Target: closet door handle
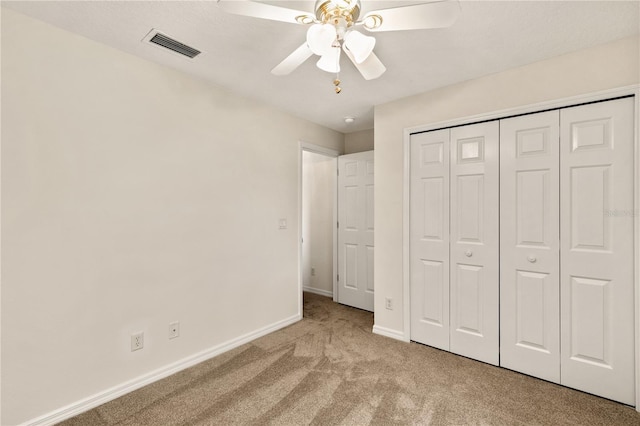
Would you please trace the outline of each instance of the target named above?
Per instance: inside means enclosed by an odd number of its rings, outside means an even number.
[[[534,263],[538,260],[537,259],[535,256],[531,255],[530,254],[527,258],[527,259],[530,263]]]
[[[466,249],[465,254],[467,257],[471,257],[473,254],[474,253],[470,250],[467,250]]]

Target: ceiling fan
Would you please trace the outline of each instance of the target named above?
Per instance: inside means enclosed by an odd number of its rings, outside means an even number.
[[[317,0],[315,4],[315,16],[303,11],[247,0],[217,0],[219,6],[229,13],[296,24],[309,25],[306,41],[271,71],[275,75],[285,75],[289,74],[313,55],[320,56],[316,66],[325,71],[336,74],[334,82],[336,94],[341,92],[339,76],[341,50],[347,56],[365,79],[370,80],[378,78],[387,70],[373,51],[377,39],[355,30],[360,27],[369,32],[374,32],[442,28],[451,26],[458,17],[460,7],[457,0],[441,0],[371,11],[360,19],[361,7],[361,0]]]

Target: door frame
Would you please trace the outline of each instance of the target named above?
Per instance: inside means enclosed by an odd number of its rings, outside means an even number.
[[[303,152],[309,152],[336,159],[336,176],[337,174],[337,158],[340,154],[339,151],[299,140],[298,159],[298,223],[297,230],[298,274],[298,314],[301,319],[303,316],[303,264],[302,259],[303,255],[302,248],[302,225],[303,203],[302,195],[303,187]],[[337,302],[337,282],[336,278],[337,262],[337,227],[333,225],[333,279],[333,300]],[[337,180],[333,190],[333,223],[337,224]]]
[[[410,162],[410,148],[411,134],[471,124],[486,121],[568,107],[581,104],[600,101],[627,96],[635,95],[634,102],[634,191],[634,294],[635,358],[635,396],[636,400],[635,409],[640,413],[640,169],[640,122],[640,84],[622,87],[516,107],[472,116],[463,117],[431,124],[405,128],[403,138],[403,248],[402,252],[403,264],[403,335],[398,337],[404,341],[410,341],[411,314],[410,309]]]

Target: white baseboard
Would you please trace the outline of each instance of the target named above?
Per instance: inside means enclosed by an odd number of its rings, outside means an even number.
[[[321,289],[317,289],[312,287],[303,286],[303,291],[312,293],[320,295],[329,297],[333,298],[333,293],[334,292]]]
[[[409,342],[411,340],[405,336],[405,333],[400,331],[387,328],[376,325],[374,325],[372,331],[373,333],[405,342]]]
[[[52,425],[82,413],[145,386],[221,354],[258,338],[292,324],[302,319],[301,315],[297,314],[293,316],[259,329],[182,359],[144,375],[138,377],[106,390],[26,422],[22,425]]]

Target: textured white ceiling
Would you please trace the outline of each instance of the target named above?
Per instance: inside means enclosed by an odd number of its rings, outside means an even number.
[[[373,107],[389,101],[633,35],[640,31],[640,1],[462,1],[460,19],[449,29],[377,33],[376,53],[387,67],[387,72],[377,80],[365,81],[345,57],[342,61],[342,94],[336,95],[333,90],[333,76],[316,68],[313,57],[289,76],[275,77],[269,71],[304,41],[307,28],[303,26],[227,14],[212,1],[95,1],[3,1],[2,5],[62,28],[143,58],[189,73],[247,97],[256,98],[301,117],[345,133],[373,127]],[[204,52],[193,61],[141,41],[153,27]],[[362,0],[364,13],[368,10],[420,3],[425,1],[392,1]],[[268,1],[264,2],[312,12],[315,0],[300,1]],[[356,116],[356,122],[347,126],[343,120],[345,116]]]

